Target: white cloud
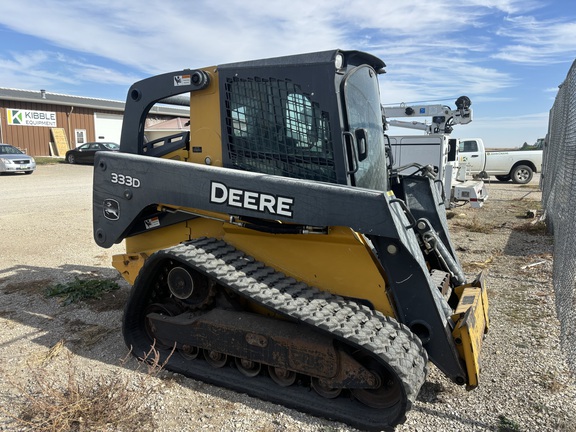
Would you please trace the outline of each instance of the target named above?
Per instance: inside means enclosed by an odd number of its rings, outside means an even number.
[[[476,95],[496,94],[516,85],[517,79],[510,74],[465,58],[462,54],[455,56],[450,53],[444,53],[437,55],[429,51],[415,52],[406,57],[396,54],[392,55],[387,63],[389,66],[387,74],[381,79],[385,103],[391,103],[443,99],[450,97],[455,99],[463,94],[475,98]]]
[[[387,49],[392,49],[405,38],[410,38],[416,47],[443,39],[447,39],[464,50],[474,49],[476,42],[468,40],[459,41],[457,32],[486,25],[485,18],[495,13],[505,14],[518,10],[520,1],[475,0],[455,7],[453,1],[422,2],[418,0],[405,0],[401,2],[376,2],[369,0],[293,0],[289,3],[271,0],[257,0],[251,1],[229,0],[225,3],[203,0],[188,4],[173,0],[158,2],[147,0],[137,1],[85,0],[81,2],[54,0],[39,3],[31,0],[23,0],[4,4],[0,22],[17,31],[51,41],[54,45],[98,55],[152,73],[181,67],[183,61],[192,62],[191,67],[277,55],[336,48],[371,49],[380,47],[385,55]],[[391,42],[384,47],[382,40]],[[453,35],[450,39],[442,35]],[[439,48],[447,46],[441,42]]]
[[[547,88],[544,89],[543,92],[548,94],[552,94],[554,98],[555,98],[558,93],[560,85],[559,86]]]
[[[502,130],[524,128],[539,128],[547,126],[549,114],[548,112],[542,112],[533,114],[514,116],[509,116],[487,117],[475,118],[473,121],[478,128],[488,128]]]
[[[474,120],[468,125],[455,127],[453,136],[458,138],[473,137],[478,137],[482,138],[488,148],[500,148],[519,147],[525,142],[530,144],[535,143],[536,139],[546,136],[548,125],[548,112],[541,112],[527,115],[511,116],[489,116],[483,117],[475,116]]]
[[[520,12],[526,14],[542,5],[536,0],[472,0],[457,5],[451,0],[390,2],[367,0],[292,0],[288,2],[276,0],[229,0],[222,2],[202,0],[186,3],[175,0],[156,2],[149,0],[85,0],[81,2],[20,0],[3,4],[0,25],[49,43],[48,50],[0,54],[0,63],[10,66],[0,71],[0,81],[23,88],[70,86],[91,83],[126,86],[145,76],[188,67],[192,68],[243,60],[337,48],[366,50],[382,57],[389,67],[382,81],[383,100],[388,103],[443,99],[450,104],[463,93],[474,99],[493,97],[518,84],[518,78],[493,60],[492,55],[499,60],[516,61],[522,58],[540,61],[538,48],[545,39],[523,38],[532,29],[547,31],[546,41],[559,40],[571,30],[568,24],[554,33],[535,20],[514,16]],[[506,40],[501,51],[494,47]],[[501,23],[498,35],[495,23]]]
[[[576,54],[576,47],[574,43],[576,36],[576,23],[558,20],[539,20],[530,16],[509,17],[506,21],[507,26],[500,29],[498,35],[514,42],[505,45],[493,56],[495,58],[517,63],[538,64],[563,63],[572,60]]]
[[[44,88],[53,92],[61,92],[61,88],[76,87],[80,89],[84,86],[97,84],[110,85],[119,85],[127,87],[140,78],[133,75],[123,74],[117,70],[92,64],[77,57],[70,57],[58,52],[44,51],[39,50],[22,53],[10,53],[10,56],[0,57],[0,83],[10,83],[9,87],[24,89],[37,89]]]
[[[70,79],[76,82],[89,83],[95,83],[117,85],[130,85],[135,81],[142,78],[134,75],[129,75],[121,73],[114,69],[93,64],[84,59],[72,58],[63,54],[57,54],[55,57],[62,67],[65,67]]]
[[[69,84],[73,82],[69,77],[60,75],[51,68],[47,67],[53,57],[50,53],[43,51],[33,51],[25,53],[12,53],[12,56],[8,58],[0,58],[0,74],[3,82],[11,83],[10,86],[16,88],[31,88],[36,89],[44,86],[48,82],[60,82]]]
[[[327,23],[322,12],[312,10],[311,3],[298,0],[289,5],[263,1],[253,2],[228,1],[225,7],[221,3],[204,1],[191,5],[175,1],[153,2],[149,1],[133,2],[86,1],[73,3],[57,1],[39,3],[26,0],[4,6],[1,19],[8,28],[51,41],[53,45],[88,53],[96,53],[100,56],[152,73],[185,67],[196,67],[273,55],[279,55],[310,50],[333,48],[342,43],[341,31]],[[301,14],[301,10],[310,10],[309,14]]]
[[[468,5],[485,7],[490,9],[497,10],[509,14],[525,13],[529,11],[543,7],[544,3],[538,0],[527,0],[523,1],[515,0],[471,0],[467,3]]]

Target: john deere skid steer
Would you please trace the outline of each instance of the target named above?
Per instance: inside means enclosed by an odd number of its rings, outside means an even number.
[[[385,65],[380,59],[362,52],[336,50],[166,73],[133,84],[128,93],[119,152],[98,152],[94,171],[93,212],[95,242],[104,248],[125,240],[127,253],[114,257],[113,264],[133,287],[124,311],[123,332],[126,343],[139,358],[155,346],[171,371],[364,429],[381,430],[402,422],[424,383],[430,360],[454,382],[472,388],[478,384],[480,348],[488,325],[486,290],[481,276],[467,283],[449,236],[442,200],[433,181],[422,175],[403,176],[391,171],[377,79]],[[156,103],[187,104],[190,108],[190,130],[149,142],[144,135],[147,116]]]

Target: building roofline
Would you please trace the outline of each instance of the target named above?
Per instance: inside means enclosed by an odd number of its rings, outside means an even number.
[[[35,91],[0,87],[0,100],[37,103],[79,107],[101,110],[124,112],[125,106],[125,102],[112,100],[61,94],[48,92],[44,90]],[[149,112],[160,115],[168,115],[189,117],[189,109],[176,108],[160,105],[155,105]]]

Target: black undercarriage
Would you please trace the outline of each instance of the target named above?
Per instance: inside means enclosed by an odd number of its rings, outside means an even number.
[[[317,290],[269,268],[218,240],[200,239],[158,252],[148,259],[135,284],[125,311],[123,330],[126,342],[136,356],[144,357],[153,344],[167,363],[166,369],[293,408],[369,430],[383,430],[402,421],[425,378],[427,357],[418,338],[397,322],[355,302]]]

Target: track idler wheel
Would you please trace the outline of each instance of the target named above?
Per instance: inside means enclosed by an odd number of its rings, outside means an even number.
[[[332,387],[324,380],[320,378],[313,377],[311,381],[311,385],[314,390],[320,395],[325,398],[332,399],[336,398],[341,394],[342,390],[341,388],[336,388]]]
[[[193,360],[197,358],[200,352],[200,348],[187,345],[183,345],[182,348],[178,349],[179,354],[185,359],[188,360]]]
[[[261,363],[253,361],[248,359],[244,359],[236,357],[235,362],[237,369],[244,375],[248,377],[253,377],[257,376],[260,372],[262,368]]]
[[[283,387],[287,387],[292,385],[296,380],[297,375],[296,372],[285,369],[279,367],[269,366],[268,371],[270,376],[274,382]]]
[[[402,382],[398,376],[372,358],[368,357],[358,359],[367,369],[371,371],[378,381],[378,387],[371,389],[363,388],[351,389],[352,393],[355,398],[362,403],[370,407],[378,409],[386,409],[395,406],[402,397]]]
[[[169,270],[167,277],[167,285],[173,297],[179,300],[179,302],[190,309],[201,309],[209,305],[212,301],[215,294],[215,286],[212,280],[194,270],[179,266],[176,266]]]
[[[228,358],[226,354],[215,351],[209,350],[204,350],[204,358],[212,367],[216,368],[220,368],[226,365]]]

